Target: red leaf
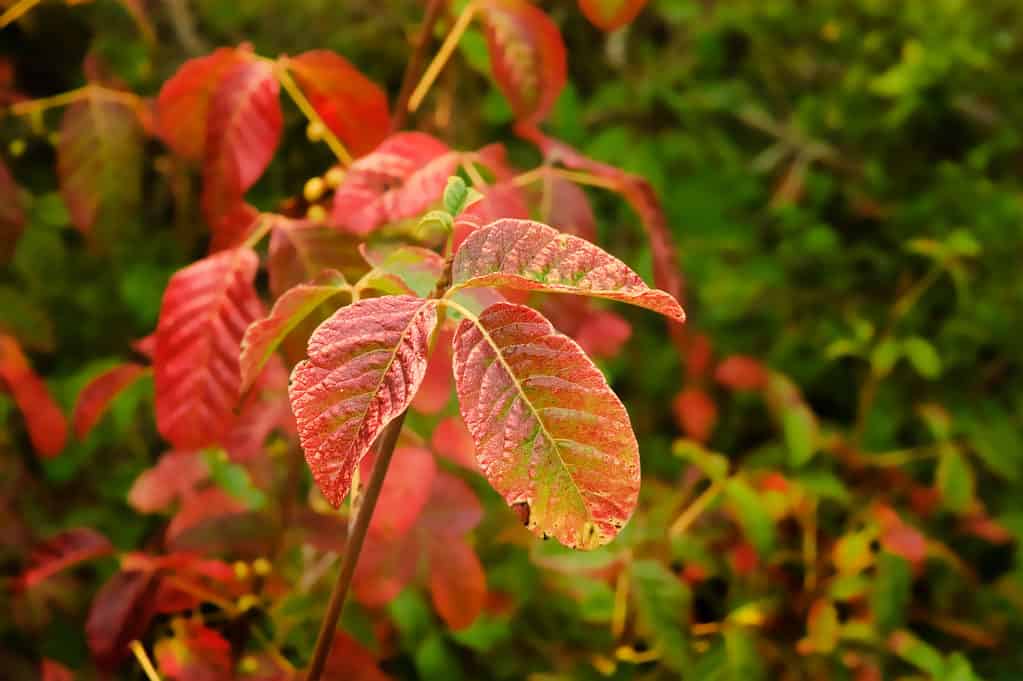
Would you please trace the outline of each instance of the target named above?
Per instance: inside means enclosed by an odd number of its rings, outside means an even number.
[[[283,119],[278,99],[279,86],[271,64],[264,61],[245,61],[234,66],[225,74],[210,103],[204,162],[204,185],[202,203],[206,219],[212,225],[235,209],[244,194],[259,178],[270,163],[280,139]]]
[[[253,384],[279,345],[296,326],[323,303],[347,288],[343,275],[336,271],[330,270],[324,272],[311,283],[298,285],[285,292],[275,303],[269,315],[249,325],[242,340],[240,353],[241,391],[246,392]]]
[[[729,389],[740,391],[754,391],[763,389],[767,385],[768,373],[763,364],[754,358],[743,355],[733,355],[721,360],[715,371],[715,378],[717,382]]]
[[[218,487],[211,487],[191,494],[183,498],[181,507],[167,526],[165,537],[166,542],[170,544],[185,531],[209,520],[223,516],[231,515],[243,512],[245,508],[243,504]]]
[[[909,525],[900,522],[885,529],[880,538],[881,545],[887,551],[897,555],[913,563],[917,563],[926,559],[927,553],[926,539],[920,531]]]
[[[57,455],[64,447],[67,437],[67,425],[64,415],[51,396],[45,384],[37,374],[33,371],[16,340],[0,332],[0,377],[10,393],[22,414],[28,434],[33,446],[41,457],[50,458]]]
[[[155,466],[144,471],[134,482],[128,494],[128,503],[141,513],[153,513],[165,510],[176,500],[192,493],[198,484],[208,477],[208,468],[202,456],[196,452],[180,451],[169,451],[162,455]]]
[[[630,23],[646,5],[647,0],[579,0],[579,6],[584,15],[596,26],[605,31],[612,31]]]
[[[503,182],[480,189],[484,197],[472,204],[459,216],[461,220],[473,221],[483,225],[502,218],[529,218],[529,210],[524,193],[521,188],[511,182]]]
[[[717,421],[717,405],[703,389],[692,387],[685,389],[676,396],[672,404],[676,421],[684,433],[692,439],[702,443],[709,440]]]
[[[230,644],[219,632],[204,625],[198,621],[193,620],[177,625],[174,638],[161,639],[153,649],[159,670],[164,677],[178,681],[226,681],[233,678],[231,648]]]
[[[483,512],[479,501],[472,489],[463,481],[454,475],[439,472],[435,479],[428,502],[423,509],[417,522],[417,527],[424,535],[432,540],[463,536],[478,526],[482,519]],[[437,544],[443,546],[442,540]]]
[[[453,330],[450,326],[446,326],[437,331],[434,345],[430,352],[426,372],[422,382],[411,404],[413,408],[424,414],[435,414],[443,410],[450,400],[452,391],[451,356],[451,341],[453,337]]]
[[[247,50],[232,48],[221,48],[206,56],[186,61],[171,78],[164,83],[157,100],[157,127],[159,136],[179,155],[193,161],[200,161],[204,158],[210,104],[225,75],[234,67],[253,58]]]
[[[454,541],[447,541],[432,552],[429,581],[432,599],[439,615],[452,630],[464,629],[472,624],[485,607],[487,595],[486,577],[482,566],[474,550],[462,538]]]
[[[427,134],[416,132],[402,132],[389,137],[371,153],[352,164],[342,183],[335,192],[332,217],[333,221],[352,234],[366,235],[382,224],[416,216],[441,198],[448,179],[459,166],[459,154],[450,150],[445,144]]]
[[[88,645],[97,666],[109,672],[129,653],[129,643],[142,637],[147,630],[154,613],[153,604],[158,582],[154,572],[121,571],[114,574],[95,596],[85,626]]]
[[[390,131],[390,114],[386,95],[380,87],[366,77],[348,61],[336,53],[326,50],[316,50],[303,53],[289,60],[288,64],[311,103],[326,125],[349,149],[357,157],[366,154],[379,144]]]
[[[503,94],[509,101],[512,110],[519,121],[535,125],[545,118],[553,106],[565,84],[567,69],[565,48],[559,29],[544,12],[524,0],[485,0],[481,6],[486,38],[494,77]]]
[[[329,228],[277,217],[271,237],[267,267],[270,281],[270,289],[274,296],[279,297],[294,286],[310,281],[321,274],[324,270],[335,269],[354,282],[365,270],[365,263],[358,249],[360,239]]]
[[[461,466],[470,470],[479,471],[475,456],[475,445],[472,438],[460,416],[443,418],[436,426],[431,438],[431,445],[436,453]]]
[[[626,265],[590,242],[575,236],[561,233],[546,225],[526,220],[504,219],[472,232],[455,255],[452,267],[453,287],[482,286],[504,286],[512,288],[584,295],[622,301],[656,311],[678,322],[684,321],[685,315],[676,300],[667,293],[647,287],[640,277]]]
[[[617,356],[624,344],[631,336],[631,327],[628,322],[613,312],[596,308],[592,299],[575,296],[549,296],[537,307],[554,325],[560,331],[573,338],[588,355],[594,358],[608,358]]]
[[[66,667],[59,663],[49,659],[43,659],[41,665],[41,681],[73,681],[74,677],[73,673]]]
[[[428,499],[437,468],[432,453],[422,447],[399,447],[395,450],[392,464],[385,479],[369,528],[369,532],[384,540],[401,536],[411,528]],[[367,457],[362,462],[361,471],[365,480],[370,475],[373,457]]]
[[[525,503],[529,508],[528,527],[537,534],[551,536],[569,547],[593,548],[611,541],[634,511],[639,489],[639,453],[628,415],[600,372],[573,341],[558,333],[541,314],[523,306],[500,302],[487,309],[478,320],[465,319],[459,324],[454,341],[454,371],[462,416],[476,444],[477,458],[485,476],[511,507]]]
[[[100,219],[115,224],[134,211],[141,198],[142,134],[136,111],[122,101],[94,94],[68,106],[63,115],[57,152],[57,168],[61,193],[76,227],[83,233],[89,233]]]
[[[77,564],[113,553],[114,547],[105,536],[89,528],[77,528],[60,533],[47,540],[33,549],[30,559],[30,567],[21,575],[20,584],[25,588],[30,588],[62,570]]]
[[[698,334],[693,336],[687,346],[685,356],[686,369],[688,376],[691,381],[695,381],[705,376],[710,367],[713,355],[713,351],[710,339],[706,334]]]
[[[259,223],[261,215],[257,209],[239,197],[230,205],[225,205],[226,212],[216,217],[210,224],[212,235],[209,248],[210,253],[241,246]]]
[[[94,378],[80,391],[73,415],[74,430],[78,438],[83,439],[97,423],[105,410],[116,397],[139,378],[147,371],[146,367],[135,363],[125,363],[112,367]]]
[[[263,309],[252,284],[259,260],[251,249],[238,249],[218,253],[201,260],[178,272],[172,277],[164,294],[157,331],[154,361],[157,425],[162,435],[179,450],[195,450],[220,442],[232,426],[241,380],[238,355],[243,334],[250,323],[263,316]]]
[[[577,236],[592,242],[596,242],[596,219],[585,191],[574,183],[561,177],[549,176],[544,179],[547,198],[550,207],[545,221],[560,231]]]
[[[380,432],[409,405],[425,374],[429,337],[436,322],[437,302],[404,295],[364,300],[339,310],[315,331],[309,342],[309,358],[295,367],[289,392],[307,462],[324,497],[335,507],[340,505],[350,488],[352,474]]]
[[[0,160],[0,262],[7,262],[13,255],[18,241],[25,227],[27,221],[22,191],[15,181],[6,165]]]
[[[328,655],[323,676],[323,681],[389,681],[391,677],[383,673],[379,668],[373,655],[348,635],[337,631]]]

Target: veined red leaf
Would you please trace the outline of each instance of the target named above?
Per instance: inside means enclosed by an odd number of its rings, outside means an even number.
[[[476,444],[477,459],[485,476],[511,507],[524,503],[528,509],[527,526],[536,534],[552,536],[566,546],[590,549],[612,540],[634,511],[639,489],[640,472],[638,447],[627,412],[602,375],[574,341],[558,333],[541,314],[521,305],[501,303],[489,307],[477,320],[465,319],[460,323],[454,341],[454,372],[463,418]]]
[[[636,17],[646,4],[648,0],[579,0],[579,6],[584,15],[596,26],[605,31],[612,31],[629,23]]]
[[[431,560],[429,581],[432,599],[439,615],[450,628],[455,631],[469,627],[484,609],[487,597],[486,578],[483,567],[473,548],[463,539],[459,539],[445,542],[443,550],[434,551]]]
[[[113,553],[114,547],[106,537],[91,528],[77,528],[57,534],[34,548],[30,558],[30,567],[21,575],[20,584],[25,588],[29,588],[57,573],[76,564]]]
[[[136,479],[128,493],[128,504],[141,513],[153,513],[165,510],[177,499],[191,494],[199,483],[206,479],[209,473],[205,460],[199,453],[186,451],[169,451],[162,455],[155,466],[146,470]]]
[[[82,233],[89,233],[100,220],[114,224],[136,208],[141,198],[142,135],[136,111],[124,102],[94,93],[68,106],[63,115],[57,152],[57,167],[61,194],[68,207],[73,223]]]
[[[433,251],[421,247],[405,245],[394,247],[371,247],[362,243],[358,249],[368,263],[379,272],[380,276],[370,276],[369,286],[381,290],[398,293],[411,293],[421,297],[428,297],[435,287],[444,269],[444,258]],[[380,281],[385,278],[391,282]]]
[[[322,273],[313,282],[296,286],[286,292],[277,300],[268,316],[249,325],[242,340],[240,353],[241,391],[246,392],[253,384],[266,364],[282,341],[298,324],[323,303],[348,288],[344,278],[337,270],[329,270]]]
[[[358,249],[360,242],[358,238],[330,228],[276,216],[270,242],[267,267],[271,291],[275,297],[279,297],[294,286],[310,281],[326,270],[339,270],[349,281],[356,281],[367,269]]]
[[[455,287],[494,286],[591,296],[626,302],[658,312],[677,322],[684,321],[685,315],[677,301],[668,293],[650,288],[626,265],[590,242],[575,236],[561,233],[547,225],[527,220],[506,219],[495,222],[472,233],[464,242],[455,256],[452,267],[452,279]]]
[[[34,372],[16,340],[10,336],[0,333],[0,378],[12,396],[23,416],[28,434],[34,448],[43,458],[50,458],[57,455],[64,447],[67,437],[67,424],[63,413],[54,401],[42,379]]]
[[[42,659],[40,671],[41,677],[41,681],[73,681],[74,677],[73,673],[66,667],[59,663],[49,659]]]
[[[553,106],[565,84],[567,71],[566,51],[559,29],[545,13],[525,0],[485,0],[481,5],[485,34],[495,80],[519,121],[535,125],[545,118]]]
[[[385,540],[403,535],[413,526],[429,496],[437,469],[432,453],[421,447],[397,447],[393,455],[393,460],[388,472],[386,483],[382,488],[376,511],[372,517],[369,530],[372,534]],[[367,456],[362,463],[363,479],[368,479],[373,457]]]
[[[181,156],[192,161],[200,161],[204,158],[210,102],[227,72],[239,64],[252,59],[252,54],[246,50],[234,48],[221,48],[206,56],[187,60],[162,87],[157,100],[157,125],[158,133],[165,143]]]
[[[676,421],[687,436],[699,442],[703,443],[708,441],[717,422],[718,414],[717,405],[705,391],[696,387],[689,387],[680,392],[672,402],[672,408]]]
[[[225,74],[210,103],[204,162],[204,185],[202,203],[205,217],[210,224],[216,224],[219,219],[233,211],[246,191],[257,181],[271,161],[280,139],[283,120],[278,98],[279,86],[271,64],[264,61],[245,61],[232,67]]]
[[[451,341],[453,337],[453,330],[450,325],[446,325],[437,331],[435,341],[429,355],[426,373],[422,382],[411,404],[415,410],[425,414],[435,414],[443,410],[450,400],[452,391],[451,354]]]
[[[365,76],[342,56],[327,50],[313,50],[289,59],[288,64],[309,100],[326,125],[347,147],[357,157],[367,154],[386,137],[390,130],[390,114],[386,95],[380,87]]]
[[[116,397],[145,373],[147,368],[137,363],[123,363],[115,366],[93,378],[79,393],[73,414],[73,422],[76,435],[79,439],[83,439],[97,423],[105,410]]]
[[[342,183],[335,191],[332,220],[351,234],[366,235],[382,224],[416,216],[441,198],[448,179],[459,166],[459,154],[450,150],[445,144],[427,134],[418,132],[403,132],[390,136],[371,153],[352,164]]]
[[[720,362],[715,371],[715,378],[718,383],[732,390],[754,391],[763,389],[767,385],[768,374],[763,364],[754,358],[744,355],[731,355]]]
[[[6,165],[0,160],[0,262],[6,262],[12,257],[18,241],[27,222],[21,188],[17,184]]]
[[[130,642],[144,636],[154,615],[153,600],[159,581],[152,571],[121,571],[116,573],[107,581],[94,598],[85,626],[88,647],[98,667],[108,672],[113,670],[121,660],[128,655]]]
[[[405,296],[388,296],[365,300],[339,310],[316,330],[310,339],[308,349],[309,358],[295,366],[289,392],[307,462],[324,497],[335,507],[340,505],[350,488],[352,474],[380,432],[409,405],[425,374],[429,337],[436,323],[437,301]]]
[[[238,356],[243,335],[249,324],[265,314],[252,283],[259,263],[256,255],[250,248],[218,252],[178,272],[172,277],[164,294],[157,331],[154,361],[157,425],[162,435],[179,450],[194,450],[220,442],[232,426],[241,380]]]

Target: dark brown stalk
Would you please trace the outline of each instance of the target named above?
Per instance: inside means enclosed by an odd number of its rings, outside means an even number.
[[[429,0],[422,24],[416,42],[412,56],[406,65],[396,104],[392,121],[392,130],[397,131],[403,128],[408,114],[408,101],[420,75],[436,22],[445,6],[447,0]]]
[[[378,442],[377,457],[356,513],[356,518],[346,545],[340,571],[323,618],[306,681],[320,681],[331,646],[336,628],[373,513],[407,412],[403,412],[381,432]]]

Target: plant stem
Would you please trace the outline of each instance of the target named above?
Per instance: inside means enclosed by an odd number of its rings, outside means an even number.
[[[425,13],[422,25],[418,34],[413,53],[405,68],[392,120],[392,131],[398,131],[404,126],[408,113],[408,103],[415,83],[420,74],[425,57],[427,48],[430,43],[434,28],[446,3],[445,0],[430,0]]]
[[[132,652],[149,681],[161,681],[160,677],[153,665],[151,660],[141,643],[137,640],[133,640],[129,645]]]
[[[403,412],[385,428],[378,440],[377,457],[365,489],[344,554],[339,575],[324,615],[306,681],[320,681],[331,646],[336,628],[372,516],[407,412]]]
[[[411,113],[416,110],[450,57],[457,45],[462,35],[468,27],[477,9],[476,2],[469,2],[459,16],[438,52],[432,60],[422,78],[414,90],[405,108]]]
[[[286,59],[282,58],[275,63],[275,71],[281,85],[296,105],[309,121],[322,127],[323,140],[335,155],[344,167],[350,166],[353,160],[351,155],[333,132],[329,128],[290,75]]]
[[[5,11],[0,17],[0,30],[15,21],[33,8],[41,0],[20,0]]]

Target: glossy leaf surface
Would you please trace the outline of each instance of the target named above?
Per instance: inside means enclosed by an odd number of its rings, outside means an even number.
[[[638,446],[626,411],[601,374],[574,341],[558,333],[543,316],[527,307],[501,302],[488,308],[477,320],[462,320],[454,340],[454,372],[462,415],[476,445],[477,458],[484,474],[510,506],[525,504],[528,510],[527,526],[538,535],[551,536],[569,547],[593,548],[611,541],[635,510],[640,478]]]
[[[436,301],[406,296],[389,296],[361,301],[339,310],[316,330],[310,339],[308,349],[309,359],[298,364],[293,371],[289,392],[307,462],[322,493],[331,504],[338,507],[349,491],[353,472],[385,426],[408,406],[425,374],[429,337],[436,322]]]

